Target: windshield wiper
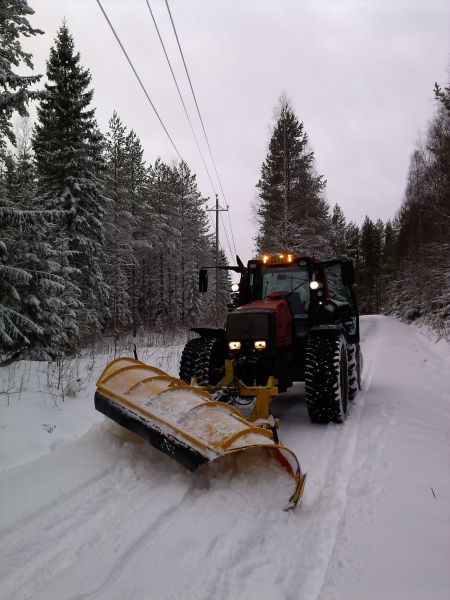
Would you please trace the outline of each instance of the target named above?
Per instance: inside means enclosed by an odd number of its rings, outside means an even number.
[[[293,292],[297,291],[300,287],[306,283],[306,280],[301,282],[300,281],[299,285],[298,285],[284,296],[283,295],[284,299],[288,298]]]

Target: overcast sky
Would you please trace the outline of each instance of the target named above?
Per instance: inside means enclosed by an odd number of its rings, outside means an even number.
[[[450,2],[446,0],[169,0],[170,5],[230,211],[237,251],[245,261],[251,256],[256,228],[251,211],[262,162],[266,155],[274,111],[280,94],[285,91],[307,132],[316,157],[316,169],[327,178],[327,198],[330,205],[340,204],[347,218],[361,224],[366,214],[373,219],[394,217],[402,199],[410,155],[419,136],[424,131],[434,109],[433,83],[449,81],[450,49]],[[153,162],[158,155],[170,163],[178,159],[120,50],[95,0],[28,0],[35,12],[31,24],[44,30],[46,34],[23,43],[34,55],[35,71],[43,74],[50,46],[65,16],[84,66],[92,73],[97,120],[103,131],[115,109],[128,129],[134,129],[142,141],[146,160]],[[213,192],[191,133],[166,62],[145,0],[101,0],[179,151],[197,175],[202,195],[213,197]],[[164,1],[150,0],[211,173],[213,173]],[[230,251],[222,230],[222,246]]]

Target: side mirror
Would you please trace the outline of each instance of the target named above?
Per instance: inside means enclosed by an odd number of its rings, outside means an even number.
[[[207,291],[208,287],[208,273],[206,269],[200,269],[199,274],[199,290],[201,293],[205,293]]]
[[[353,261],[348,260],[341,263],[341,276],[343,284],[348,287],[352,287],[355,283],[355,271]]]

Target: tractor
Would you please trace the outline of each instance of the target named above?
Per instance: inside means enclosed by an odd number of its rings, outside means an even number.
[[[289,253],[281,253],[250,260],[246,267],[237,256],[238,267],[226,267],[240,274],[240,283],[233,285],[226,322],[224,328],[198,327],[190,329],[199,336],[188,341],[183,351],[180,366],[180,380],[210,390],[216,400],[233,405],[250,421],[273,421],[270,411],[271,400],[297,382],[304,381],[306,406],[312,423],[342,423],[346,417],[350,400],[354,398],[360,388],[363,362],[360,346],[358,305],[354,291],[355,275],[353,261],[347,258],[319,260],[312,256],[299,256]],[[213,267],[204,267],[199,271],[199,290],[206,293],[208,286],[208,269]]]
[[[131,357],[121,357],[108,363],[97,382],[94,405],[98,411],[139,436],[189,469],[194,470],[210,462],[250,452],[257,452],[267,460],[274,460],[290,475],[293,486],[286,508],[294,508],[302,496],[306,479],[296,455],[278,439],[278,420],[270,413],[272,399],[298,381],[305,381],[306,404],[311,420],[316,423],[342,422],[346,416],[349,402],[360,388],[362,361],[359,343],[359,317],[354,290],[354,268],[351,260],[338,258],[324,261],[312,257],[287,254],[265,255],[260,259],[249,261],[246,268],[238,257],[238,265],[230,268],[240,274],[240,281],[231,294],[226,324],[223,328],[197,327],[192,330],[198,335],[187,343],[182,353],[179,379]],[[199,289],[204,293],[208,286],[208,267],[199,271]]]

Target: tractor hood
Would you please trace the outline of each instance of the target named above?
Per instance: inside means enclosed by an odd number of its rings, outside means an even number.
[[[262,300],[258,300],[242,306],[231,312],[228,316],[226,332],[227,341],[252,341],[263,340],[268,342],[274,347],[287,347],[292,345],[293,334],[292,321],[292,315],[287,300],[283,298],[278,297]]]

